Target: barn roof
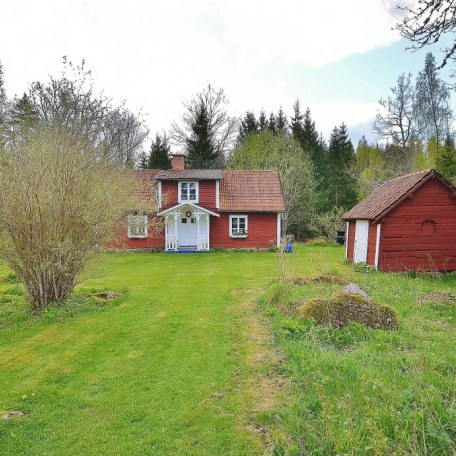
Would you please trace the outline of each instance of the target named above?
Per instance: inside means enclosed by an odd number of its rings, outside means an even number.
[[[399,204],[411,193],[433,176],[437,177],[451,189],[456,192],[454,187],[447,181],[434,169],[427,169],[402,176],[384,183],[372,193],[346,213],[344,214],[343,219],[348,220],[362,219],[375,221],[379,219]]]
[[[185,179],[208,180],[219,180],[223,179],[224,170],[219,169],[186,169],[182,170],[165,170],[157,171],[155,178],[158,180],[176,180]]]
[[[249,211],[264,212],[268,211],[275,212],[281,212],[286,210],[280,179],[277,171],[259,171],[225,170],[223,179],[220,186],[220,211]]]

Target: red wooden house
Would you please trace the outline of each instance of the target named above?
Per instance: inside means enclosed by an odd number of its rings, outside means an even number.
[[[130,249],[146,249],[157,248],[169,251],[207,251],[213,248],[257,248],[262,249],[277,245],[280,241],[281,215],[286,209],[279,176],[276,171],[249,171],[205,169],[206,170],[185,169],[185,156],[174,154],[172,170],[156,170],[144,171],[141,177],[153,180],[156,186],[159,202],[158,216],[163,218],[163,228],[158,234],[149,228],[152,224],[151,216],[144,213],[129,214],[127,230],[122,241],[123,246]]]
[[[438,271],[456,271],[456,189],[435,170],[431,169],[406,175],[385,183],[343,216],[347,222],[346,257],[355,263],[364,262],[383,271],[423,270]]]

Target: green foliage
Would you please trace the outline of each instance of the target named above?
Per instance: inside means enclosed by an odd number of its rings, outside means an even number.
[[[329,177],[328,200],[330,207],[340,207],[344,209],[349,209],[357,202],[357,195],[356,180],[354,176],[354,167],[356,158],[352,144],[348,136],[348,132],[346,126],[342,123],[340,127],[335,127],[332,133],[328,150],[329,166]]]
[[[453,139],[448,135],[445,141],[444,147],[440,149],[439,153],[436,158],[436,168],[443,176],[456,185],[456,150],[455,145]]]
[[[369,328],[357,322],[340,328],[316,324],[310,320],[296,318],[297,302],[314,298],[321,302],[329,302],[335,285],[310,283],[298,286],[288,286],[288,298],[281,296],[280,306],[261,301],[273,324],[275,341],[284,354],[284,371],[291,379],[291,393],[287,397],[287,403],[276,412],[274,420],[268,423],[273,447],[279,455],[291,453],[320,455],[339,454],[374,455],[413,454],[452,455],[456,449],[456,412],[453,401],[456,373],[456,350],[452,336],[456,322],[456,307],[450,303],[436,305],[429,302],[417,303],[417,297],[437,295],[439,290],[456,290],[455,275],[438,278],[428,276],[413,279],[397,274],[360,274],[338,260],[332,266],[345,278],[360,285],[375,301],[386,303],[395,310],[401,322],[396,331],[386,331]],[[303,275],[326,269],[323,262],[329,247],[312,247],[304,250],[306,259],[298,272]]]
[[[434,55],[430,52],[426,54],[424,68],[419,73],[416,82],[416,99],[415,108],[417,124],[417,130],[423,139],[436,138],[437,149],[443,140],[450,132],[452,118],[453,116],[450,104],[450,91],[447,84],[438,75]]]
[[[322,236],[326,238],[326,240],[334,242],[336,239],[337,231],[345,231],[345,223],[342,219],[343,214],[346,212],[344,208],[334,207],[333,209],[326,212],[320,213],[315,216],[310,225],[314,233],[318,236]]]
[[[298,142],[301,147],[309,156],[313,165],[314,169],[317,188],[317,209],[320,210],[328,207],[327,198],[328,164],[328,157],[324,142],[319,135],[314,122],[311,117],[310,109],[308,107],[303,115],[301,112],[299,99],[293,105],[294,114],[291,118],[290,128],[293,138]]]
[[[170,148],[169,139],[165,133],[161,135],[157,133],[154,139],[151,144],[149,154],[146,165],[147,169],[171,169],[172,165],[170,155],[171,153]]]
[[[378,146],[369,145],[364,136],[363,136],[358,145],[356,152],[356,160],[355,167],[358,178],[358,199],[363,199],[367,196],[386,180],[386,163],[383,154]]]
[[[243,142],[236,147],[229,160],[228,167],[234,169],[278,170],[280,176],[288,211],[288,218],[285,222],[290,228],[299,224],[308,224],[314,213],[316,195],[313,168],[309,158],[296,141],[287,134],[283,133],[274,133],[268,130],[264,130],[257,134],[251,134],[246,137]]]
[[[238,142],[240,142],[249,134],[258,132],[259,126],[254,113],[255,112],[247,111],[244,116],[241,120],[239,129]]]

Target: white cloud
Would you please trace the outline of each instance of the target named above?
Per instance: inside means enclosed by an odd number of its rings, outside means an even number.
[[[132,109],[143,108],[149,115],[148,122],[152,130],[167,129],[172,119],[177,119],[182,113],[181,102],[210,82],[224,87],[238,115],[249,108],[276,110],[281,103],[288,108],[297,94],[290,94],[287,80],[276,80],[265,70],[284,64],[304,65],[318,67],[373,48],[391,43],[400,37],[390,29],[397,20],[391,12],[390,0],[337,0],[322,2],[295,0],[283,0],[279,3],[256,0],[194,0],[190,1],[104,0],[53,1],[2,0],[0,11],[2,26],[0,30],[0,59],[5,68],[7,87],[10,95],[24,91],[30,81],[46,79],[47,73],[59,74],[63,54],[76,62],[85,57],[98,87],[117,100],[125,98]],[[316,117],[322,117],[319,128],[326,129],[325,123],[333,125],[343,120],[353,123],[362,122],[361,115],[367,114],[367,107],[345,104],[339,121],[337,105],[310,106]]]

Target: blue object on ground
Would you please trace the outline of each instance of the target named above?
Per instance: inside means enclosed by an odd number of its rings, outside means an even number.
[[[285,252],[288,253],[292,253],[293,251],[293,247],[292,243],[288,241],[286,244],[285,248]]]

